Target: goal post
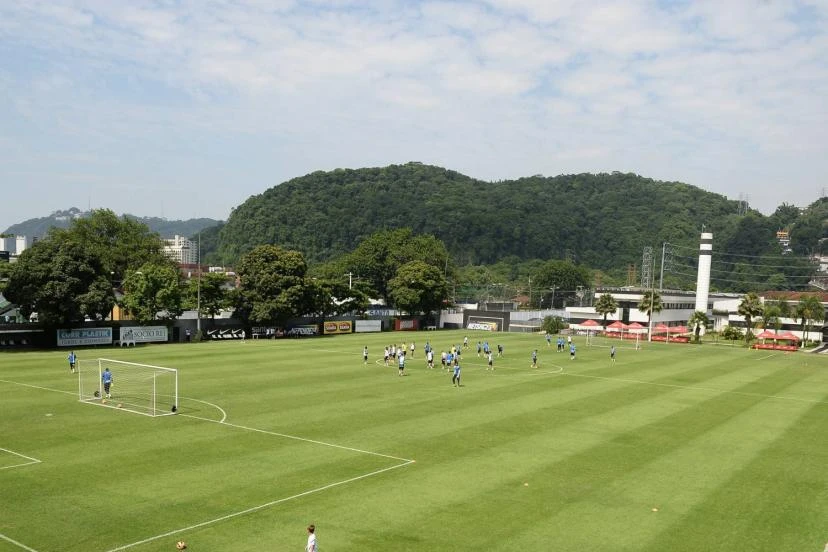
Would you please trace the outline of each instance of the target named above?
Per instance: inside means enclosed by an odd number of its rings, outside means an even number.
[[[78,364],[79,400],[83,402],[117,408],[150,416],[159,416],[175,414],[178,409],[178,369],[101,358],[82,361]],[[110,397],[106,396],[103,381],[107,368],[111,375]]]

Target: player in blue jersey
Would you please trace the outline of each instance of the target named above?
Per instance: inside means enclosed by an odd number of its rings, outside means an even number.
[[[75,373],[75,370],[77,358],[74,352],[75,351],[71,351],[67,358],[69,363],[69,367],[71,371],[71,373]]]
[[[460,373],[461,369],[460,366],[459,361],[455,361],[454,368],[453,366],[452,384],[457,386],[459,389],[460,385]]]
[[[551,344],[552,338],[551,334],[548,332],[546,332],[545,337],[547,344],[547,346],[551,348]]]
[[[104,390],[104,396],[107,398],[111,398],[111,392],[110,394],[111,385],[113,382],[113,376],[108,367],[107,367],[102,374],[101,378]]]
[[[575,359],[576,351],[576,347],[574,343],[570,343],[569,347],[570,355],[570,359],[573,360]]]

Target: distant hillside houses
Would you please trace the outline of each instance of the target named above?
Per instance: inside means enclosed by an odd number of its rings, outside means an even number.
[[[37,239],[22,235],[6,234],[0,236],[0,260],[5,261],[15,261],[18,256],[32,245]]]

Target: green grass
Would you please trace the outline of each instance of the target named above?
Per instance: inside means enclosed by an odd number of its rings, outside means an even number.
[[[124,549],[136,552],[169,551],[183,538],[191,551],[302,550],[307,524],[316,523],[321,550],[504,551],[821,551],[828,540],[828,358],[803,353],[779,354],[730,347],[652,344],[640,351],[620,348],[617,363],[611,365],[606,341],[577,338],[578,358],[546,348],[542,335],[423,332],[340,336],[314,339],[212,343],[78,351],[81,359],[104,357],[179,368],[182,399],[179,415],[154,418],[77,402],[77,379],[67,370],[64,351],[1,354],[0,359],[0,447],[41,462],[3,469],[29,460],[0,449],[0,552],[104,552],[148,540]],[[425,369],[422,346],[428,338],[438,351],[467,334],[472,345],[463,362],[463,388],[453,388],[445,371]],[[414,338],[418,349],[403,378],[379,361],[383,345]],[[506,346],[493,374],[476,355],[473,345],[483,337]],[[540,349],[540,369],[530,369],[530,350]],[[372,361],[364,367],[360,352],[367,343]]]

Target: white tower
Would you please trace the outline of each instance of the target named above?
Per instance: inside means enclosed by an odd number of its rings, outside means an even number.
[[[696,293],[695,310],[708,313],[708,301],[710,285],[710,277],[712,250],[713,234],[702,232],[699,252],[698,271]]]

